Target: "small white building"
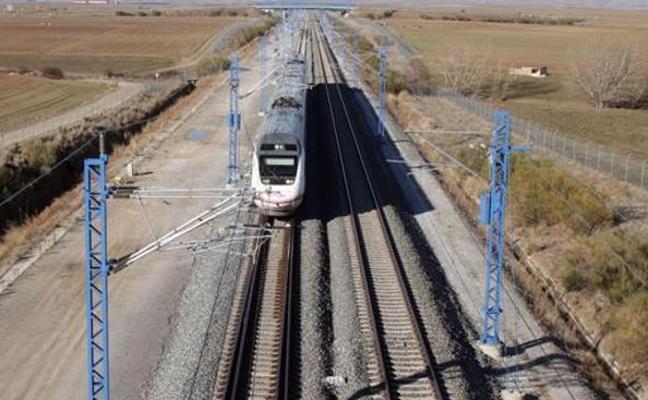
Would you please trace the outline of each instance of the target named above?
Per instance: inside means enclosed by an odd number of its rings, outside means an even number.
[[[530,67],[510,68],[510,74],[513,75],[522,76],[526,76],[538,78],[546,78],[549,74],[549,70],[547,66],[540,66],[536,67]]]

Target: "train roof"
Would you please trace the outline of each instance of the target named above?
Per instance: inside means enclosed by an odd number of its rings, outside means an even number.
[[[300,59],[292,59],[285,64],[282,69],[276,83],[276,90],[272,102],[272,108],[303,108],[305,100],[305,86],[306,70],[304,61]]]
[[[265,119],[262,130],[262,137],[269,135],[280,135],[282,134],[295,136],[299,142],[302,138],[297,136],[301,135],[303,126],[304,113],[303,109],[287,108],[276,108],[269,111]]]

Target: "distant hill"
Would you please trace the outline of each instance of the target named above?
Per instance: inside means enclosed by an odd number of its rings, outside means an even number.
[[[407,5],[414,6],[457,5],[498,5],[543,6],[570,7],[587,7],[617,9],[644,9],[648,10],[648,0],[400,0],[396,1],[392,0],[351,0],[352,3],[359,4],[393,5],[395,7]],[[161,0],[159,2],[181,4],[206,4],[233,5],[252,4],[260,1],[241,0]],[[46,1],[28,0],[0,0],[0,4],[18,4],[28,2],[56,3],[69,2],[64,0],[50,0]],[[316,1],[310,0],[302,0],[301,3],[315,3],[338,2],[345,1],[327,0]],[[142,2],[137,0],[119,0],[125,4]],[[283,0],[263,0],[263,2],[272,2],[277,1],[281,2]],[[156,0],[145,0],[148,2],[153,2]]]
[[[420,6],[449,5],[507,5],[530,6],[545,6],[568,7],[588,7],[618,9],[648,9],[648,0],[453,0],[400,0],[396,2],[392,0],[357,0],[361,4],[382,4],[387,5],[391,4]]]

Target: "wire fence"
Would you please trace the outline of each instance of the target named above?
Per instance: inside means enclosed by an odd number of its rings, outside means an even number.
[[[551,153],[572,161],[586,167],[600,172],[624,182],[648,189],[648,160],[612,152],[605,150],[604,146],[581,142],[567,138],[559,133],[513,116],[511,120],[513,134],[524,139],[527,143]],[[465,96],[451,89],[440,89],[437,93],[441,97],[450,101],[465,110],[487,120],[492,119],[495,108],[485,102]]]
[[[57,132],[60,128],[77,124],[87,119],[92,119],[124,107],[137,100],[140,96],[168,88],[183,79],[180,75],[166,79],[153,80],[127,86],[123,91],[120,87],[113,96],[109,95],[90,104],[84,105],[50,118],[34,118],[22,121],[18,124],[0,129],[0,147],[7,148],[13,144],[36,137],[47,136]]]

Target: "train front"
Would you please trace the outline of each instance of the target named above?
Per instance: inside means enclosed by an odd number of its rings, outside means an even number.
[[[263,214],[282,217],[290,215],[299,207],[303,200],[305,186],[304,171],[304,157],[302,157],[302,149],[297,137],[285,134],[272,134],[263,136],[257,145],[256,154],[254,161],[253,185],[255,192],[254,202]]]

